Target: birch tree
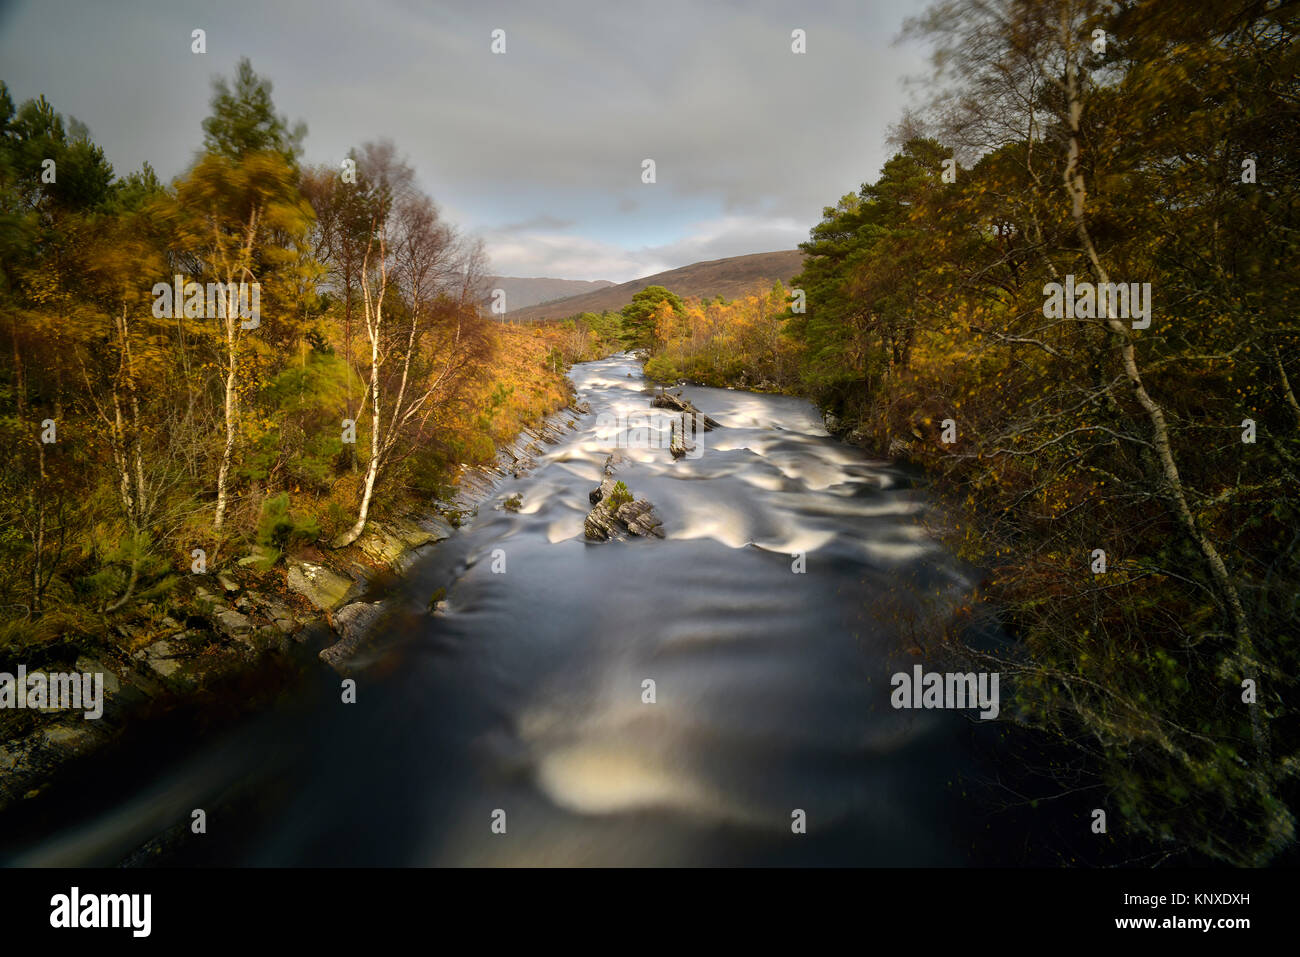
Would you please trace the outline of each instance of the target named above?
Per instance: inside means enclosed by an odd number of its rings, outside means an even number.
[[[363,375],[365,391],[360,414],[369,416],[369,451],[355,523],[333,541],[336,548],[351,544],[362,534],[370,517],[376,487],[411,435],[422,431],[434,409],[434,400],[463,369],[471,353],[466,324],[477,318],[476,298],[484,261],[479,247],[460,242],[452,229],[441,221],[434,203],[415,189],[410,168],[396,159],[391,144],[369,145],[363,150],[362,174],[378,185],[371,234],[360,273],[362,317],[369,355]]]
[[[269,298],[260,287],[274,281],[277,272],[298,261],[292,245],[304,241],[312,213],[298,192],[296,172],[279,154],[269,152],[246,155],[238,161],[208,153],[176,188],[177,221],[182,244],[196,258],[201,270],[193,279],[219,282],[221,289],[217,314],[202,321],[214,324],[219,366],[223,429],[216,471],[213,534],[221,537],[230,498],[230,476],[239,435],[243,357],[248,341],[262,323],[262,316],[250,313],[251,293],[241,294],[241,284],[259,286],[257,295],[264,309]],[[292,237],[287,245],[281,237]]]

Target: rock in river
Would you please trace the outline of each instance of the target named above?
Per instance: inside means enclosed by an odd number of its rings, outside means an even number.
[[[703,423],[704,431],[709,431],[721,427],[719,423],[696,408],[691,401],[678,394],[661,391],[655,395],[652,401],[652,407],[669,409],[697,416]]]
[[[616,487],[622,484],[609,477],[610,468],[607,461],[606,477],[598,488],[588,494],[593,507],[584,521],[584,535],[588,540],[597,541],[621,540],[625,532],[636,536],[664,538],[663,523],[654,512],[651,504],[644,500],[630,500],[630,496],[621,499],[615,493]],[[623,494],[629,496],[624,485]]]

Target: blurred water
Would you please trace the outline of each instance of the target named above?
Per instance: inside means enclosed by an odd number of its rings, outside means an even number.
[[[574,385],[593,410],[567,439],[542,451],[534,471],[503,483],[470,527],[414,566],[393,602],[410,609],[387,626],[400,641],[358,680],[358,705],[340,703],[337,679],[322,679],[308,705],[264,718],[226,738],[167,759],[139,791],[30,851],[23,863],[102,863],[118,859],[154,830],[188,817],[188,807],[210,806],[209,832],[181,853],[182,861],[261,864],[807,864],[922,865],[966,863],[972,812],[951,784],[968,765],[961,714],[891,710],[889,675],[917,663],[916,635],[967,586],[959,564],[927,538],[918,520],[927,503],[904,473],[828,437],[814,408],[803,400],[689,386],[684,393],[723,427],[699,436],[700,456],[673,461],[666,446],[625,450],[616,475],[663,518],[666,539],[588,544],[581,525],[615,436],[596,419],[648,410],[650,396],[636,362],[624,356],[574,367]],[[442,613],[422,613],[431,591],[451,580]],[[518,513],[491,507],[516,492],[523,498]],[[791,833],[796,808],[807,816],[807,834]],[[644,680],[655,681],[656,703],[643,703]],[[792,572],[795,552],[805,552],[806,572]],[[491,829],[497,811],[504,811],[505,834]]]

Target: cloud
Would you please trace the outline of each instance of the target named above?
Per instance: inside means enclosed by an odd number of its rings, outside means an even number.
[[[619,282],[642,275],[639,259],[632,253],[615,245],[575,235],[559,233],[551,234],[534,233],[511,238],[487,239],[486,248],[490,262],[489,272],[495,275],[526,277],[547,277],[594,280],[604,279]]]
[[[504,233],[527,232],[539,230],[562,230],[570,228],[577,224],[574,219],[562,219],[546,214],[542,214],[521,222],[511,223],[495,227],[496,232]]]
[[[494,274],[516,276],[542,276],[622,282],[697,262],[759,252],[792,249],[807,238],[808,226],[794,218],[733,215],[687,224],[684,238],[657,245],[631,247],[561,232],[512,235],[492,234],[484,239]]]
[[[499,267],[512,274],[615,279],[662,264],[794,246],[835,199],[876,175],[887,154],[884,136],[907,104],[901,78],[924,70],[924,50],[892,43],[906,16],[921,12],[929,0],[781,0],[718,4],[660,0],[652,7],[587,0],[479,0],[434,5],[425,0],[374,0],[363,7],[344,0],[266,4],[260,0],[178,0],[163,7],[141,0],[95,6],[68,0],[20,0],[6,9],[0,55],[16,99],[47,94],[58,110],[84,119],[120,173],[149,160],[165,179],[183,172],[200,145],[213,75],[230,75],[241,54],[273,82],[277,109],[308,124],[307,161],[333,164],[365,141],[390,137],[415,168],[421,184],[465,231],[485,238]],[[207,30],[208,55],[190,53],[190,30]],[[807,54],[792,54],[789,34],[797,27],[807,31]],[[641,184],[641,162],[656,160],[657,183]],[[506,30],[507,53],[491,53],[491,31]]]

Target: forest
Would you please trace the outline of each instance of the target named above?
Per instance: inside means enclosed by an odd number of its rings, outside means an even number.
[[[1144,864],[1167,858],[1263,864],[1294,845],[1299,741],[1296,632],[1300,571],[1300,362],[1296,163],[1300,160],[1300,91],[1294,10],[1253,3],[1138,2],[1111,7],[956,1],[939,4],[907,30],[934,43],[936,68],[929,104],[896,126],[897,151],[874,181],[828,205],[805,244],[805,268],[791,286],[728,303],[684,302],[657,293],[640,328],[653,377],[806,394],[828,411],[827,424],[856,443],[926,468],[955,517],[952,546],[987,572],[973,606],[991,607],[1016,640],[1009,652],[969,646],[960,620],[948,623],[948,651],[1000,672],[1014,688],[1014,721],[1057,744],[1061,758],[1047,769],[1061,792],[1108,794],[1152,848]]]
[[[234,78],[217,80],[192,167],[168,185],[149,166],[119,177],[81,123],[62,117],[43,97],[17,105],[0,85],[0,299],[8,359],[0,367],[0,429],[7,454],[0,466],[0,621],[5,659],[101,636],[121,617],[157,618],[181,576],[240,563],[266,573],[295,545],[351,545],[376,514],[400,513],[444,493],[461,465],[491,461],[497,444],[571,401],[565,364],[601,353],[599,337],[573,324],[503,325],[481,311],[483,251],[445,220],[390,141],[362,144],[340,166],[308,165],[300,147],[307,128],[276,113],[269,83],[243,59]]]

